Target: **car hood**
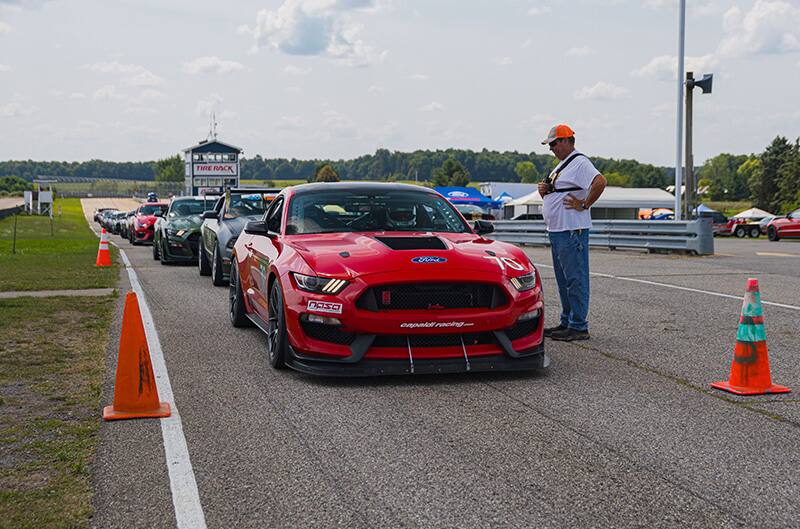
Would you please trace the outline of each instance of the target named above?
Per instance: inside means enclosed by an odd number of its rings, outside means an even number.
[[[232,235],[237,236],[243,231],[244,227],[248,222],[252,220],[256,220],[260,219],[264,215],[258,215],[254,216],[237,217],[230,219],[226,219],[221,222],[221,224],[224,224]]]
[[[151,223],[155,222],[158,218],[154,215],[137,215],[136,218],[137,221],[144,223],[144,222]]]
[[[470,233],[334,233],[291,236],[285,243],[297,251],[316,273],[325,276],[359,276],[403,270],[412,273],[424,273],[429,270],[443,271],[448,270],[469,270],[479,273],[493,273],[502,272],[516,276],[523,272],[518,268],[530,269],[528,258],[520,249],[507,243],[487,239]],[[415,241],[435,243],[435,238],[442,242],[443,249],[425,249],[426,244],[414,245]],[[389,238],[401,237],[403,245],[424,247],[412,249],[394,249],[390,246],[400,246]],[[435,257],[440,259],[432,259],[412,260],[421,257]],[[512,263],[501,262],[505,258]]]
[[[167,221],[167,227],[171,229],[181,230],[182,229],[187,230],[194,229],[198,229],[202,223],[202,217],[198,215],[190,215],[192,216],[178,217]]]

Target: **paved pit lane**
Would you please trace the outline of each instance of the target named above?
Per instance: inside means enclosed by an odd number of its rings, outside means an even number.
[[[234,329],[227,323],[227,288],[216,288],[192,266],[164,266],[152,260],[150,246],[134,247],[114,236],[135,267],[155,320],[185,434],[208,527],[565,527],[586,526],[797,527],[800,516],[800,401],[795,394],[747,399],[711,390],[707,383],[728,377],[741,300],[606,277],[592,277],[591,341],[574,344],[546,342],[553,366],[543,374],[482,374],[342,380],[312,377],[268,368],[262,332]],[[717,240],[718,256],[701,258],[592,250],[592,272],[677,285],[741,297],[747,276],[760,278],[764,300],[797,306],[800,283],[796,269],[800,244]],[[121,421],[102,425],[96,477],[95,527],[175,527],[158,423]],[[765,306],[766,327],[774,381],[800,391],[798,310]],[[556,321],[558,304],[552,270],[542,265],[548,325]],[[549,249],[527,248],[535,263],[550,265]],[[113,368],[103,394],[108,402]],[[759,251],[793,256],[756,255]]]

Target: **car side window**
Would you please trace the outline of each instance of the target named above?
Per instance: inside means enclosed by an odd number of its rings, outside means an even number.
[[[276,233],[280,233],[281,229],[281,224],[283,205],[283,197],[276,199],[267,213],[267,227],[269,231]]]

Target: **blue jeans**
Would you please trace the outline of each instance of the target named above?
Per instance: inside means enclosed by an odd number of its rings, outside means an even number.
[[[549,232],[553,264],[562,308],[560,322],[562,326],[582,331],[588,331],[588,318],[590,288],[589,275],[589,229],[558,232]]]

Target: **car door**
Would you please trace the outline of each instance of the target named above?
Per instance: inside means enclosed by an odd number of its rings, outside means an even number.
[[[216,243],[220,220],[224,214],[225,202],[224,197],[221,197],[215,204],[213,209],[217,213],[218,217],[217,219],[205,219],[201,227],[201,237],[202,247],[205,252],[205,255],[210,259],[213,254],[214,246]]]
[[[786,237],[800,237],[800,209],[798,209],[789,214],[787,218],[788,222],[784,225],[786,226],[781,230],[781,236]]]
[[[275,199],[265,214],[264,219],[270,231],[277,236],[273,237],[254,235],[244,245],[248,250],[248,257],[249,261],[247,264],[251,281],[247,293],[252,306],[262,319],[266,321],[268,317],[268,299],[269,295],[267,282],[270,264],[278,257],[279,245],[278,238],[281,232],[283,215],[284,197],[281,196]]]

